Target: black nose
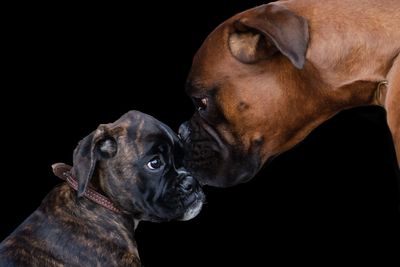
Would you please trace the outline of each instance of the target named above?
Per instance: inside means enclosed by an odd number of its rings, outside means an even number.
[[[179,128],[179,135],[183,141],[185,141],[189,135],[190,131],[189,130],[188,124],[190,123],[187,121],[183,123],[182,123]]]
[[[182,181],[181,181],[179,186],[182,192],[188,193],[194,190],[196,183],[195,179],[191,176],[189,175],[184,177]]]

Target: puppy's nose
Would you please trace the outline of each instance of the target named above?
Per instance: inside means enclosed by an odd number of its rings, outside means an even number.
[[[194,178],[191,176],[189,175],[184,177],[182,181],[181,181],[179,186],[182,191],[186,193],[188,193],[194,190],[196,182]]]

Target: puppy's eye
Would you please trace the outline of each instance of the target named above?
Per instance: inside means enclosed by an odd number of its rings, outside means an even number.
[[[193,99],[194,104],[199,112],[200,111],[201,111],[206,109],[208,105],[208,98],[206,97],[199,98],[195,97]]]
[[[150,170],[154,170],[159,169],[162,165],[162,160],[161,162],[160,158],[156,157],[154,158],[146,164],[147,166]]]

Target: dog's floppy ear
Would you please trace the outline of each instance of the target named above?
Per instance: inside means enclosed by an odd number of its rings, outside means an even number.
[[[258,8],[250,15],[237,20],[234,24],[234,30],[229,37],[229,47],[232,54],[235,58],[244,63],[251,64],[270,57],[278,50],[290,60],[297,69],[302,69],[305,62],[305,56],[309,40],[308,25],[307,21],[302,17],[295,14],[289,10],[279,5],[268,4]]]
[[[100,125],[96,130],[79,142],[77,147],[74,152],[73,159],[73,173],[78,181],[78,197],[82,196],[86,189],[87,185],[93,174],[97,161],[101,159],[105,159],[112,158],[117,152],[118,146],[117,142],[115,138],[115,133],[120,129],[113,129],[106,125]]]

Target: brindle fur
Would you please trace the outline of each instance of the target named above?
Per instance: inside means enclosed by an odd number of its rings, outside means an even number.
[[[193,218],[200,211],[203,195],[197,182],[182,166],[182,146],[178,138],[170,128],[148,115],[132,110],[113,123],[102,125],[79,143],[74,152],[72,172],[78,180],[78,193],[66,184],[57,187],[50,192],[36,211],[8,237],[0,245],[0,266],[141,266],[134,235],[134,230],[140,220],[160,222],[175,219],[187,220]],[[108,197],[122,212],[116,213],[82,196],[89,182],[98,191]],[[147,163],[156,157],[162,158],[163,166],[157,169],[149,169]]]
[[[85,198],[77,199],[76,192],[66,184],[64,184],[53,189],[43,201],[39,208],[0,245],[0,266],[65,266],[66,262],[68,266],[140,266],[139,256],[133,235],[134,223],[133,219],[126,215],[118,214],[99,205]]]

